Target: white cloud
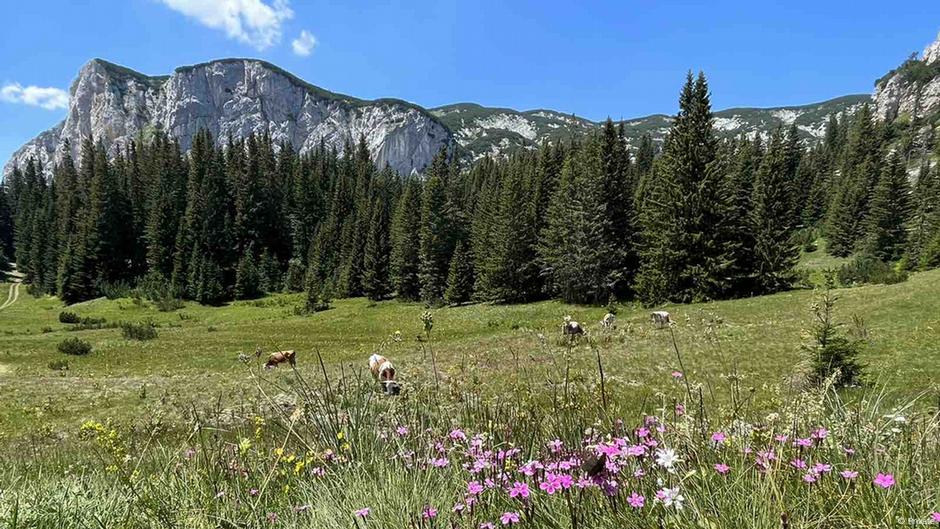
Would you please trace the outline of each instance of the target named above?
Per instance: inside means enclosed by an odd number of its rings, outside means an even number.
[[[158,0],[168,7],[185,15],[212,29],[223,30],[227,36],[249,45],[259,50],[263,50],[281,42],[283,22],[292,18],[294,14],[286,0]]]
[[[299,36],[292,41],[292,48],[294,53],[300,56],[309,56],[318,43],[317,39],[307,30],[302,30]]]
[[[24,86],[18,83],[6,83],[0,90],[0,100],[10,103],[22,104],[41,107],[48,110],[63,109],[68,107],[69,97],[67,92],[61,89],[52,87]]]

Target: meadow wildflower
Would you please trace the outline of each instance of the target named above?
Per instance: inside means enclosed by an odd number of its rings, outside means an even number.
[[[874,484],[885,489],[890,488],[896,483],[893,474],[888,474],[878,473],[873,481]]]
[[[657,499],[663,503],[667,507],[674,507],[678,510],[682,510],[684,501],[684,497],[680,492],[679,487],[675,487],[673,488],[663,488],[656,492]]]
[[[259,494],[259,490],[255,488],[253,488],[249,490],[249,495],[252,496],[256,496]]]
[[[438,510],[431,506],[425,506],[422,512],[422,517],[429,520],[436,518],[438,514]]]
[[[858,477],[858,472],[856,471],[849,470],[845,470],[840,472],[840,475],[844,478],[848,480],[852,480]]]
[[[789,464],[795,468],[801,470],[807,468],[807,464],[804,460],[800,459],[797,458],[790,461]]]
[[[561,451],[563,446],[563,442],[558,439],[554,439],[548,443],[548,447],[552,453],[557,453]]]
[[[683,378],[684,374],[680,371],[676,370],[672,372],[671,375],[674,379],[679,379]]]
[[[940,523],[940,511],[937,511],[930,513],[930,518],[932,521]]]
[[[634,491],[627,499],[630,506],[635,509],[639,509],[643,507],[645,503],[645,499],[644,496],[638,494]]]
[[[813,468],[813,472],[817,474],[827,473],[831,471],[831,465],[823,463],[816,463]]]
[[[794,441],[794,446],[802,448],[807,447],[811,447],[813,444],[813,440],[810,438],[799,438]]]
[[[513,486],[509,492],[509,496],[512,498],[520,497],[524,499],[529,497],[530,491],[527,483],[515,481]]]
[[[495,525],[491,522],[484,522],[479,525],[479,529],[495,529]]]
[[[269,512],[266,517],[267,521],[271,523],[276,523],[278,519],[278,515],[277,514],[273,512]]]
[[[501,517],[500,520],[503,525],[511,525],[519,522],[520,518],[518,513],[514,512],[504,512]]]
[[[372,510],[368,507],[364,507],[354,511],[354,515],[359,518],[366,518],[370,515],[371,511]]]
[[[397,428],[397,432],[399,436],[403,437],[408,435],[410,431],[408,427],[403,425]]]
[[[817,476],[811,472],[806,474],[803,477],[803,481],[807,482],[808,483],[815,483],[817,480]]]
[[[467,488],[468,494],[472,495],[476,495],[482,492],[485,488],[477,481],[472,481],[467,484]]]
[[[720,431],[712,434],[711,439],[714,443],[719,444],[723,443],[727,438],[725,433]]]
[[[723,475],[726,474],[730,471],[730,467],[727,465],[723,463],[718,463],[714,465],[714,468],[718,473]]]
[[[661,449],[656,451],[656,463],[660,466],[673,473],[675,464],[679,462],[680,460],[675,451],[672,449],[665,448],[667,449]]]

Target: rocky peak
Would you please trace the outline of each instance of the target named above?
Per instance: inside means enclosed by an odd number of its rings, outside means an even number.
[[[62,156],[61,147],[67,139],[76,159],[83,138],[91,137],[102,142],[112,154],[132,140],[162,130],[178,139],[184,149],[188,149],[195,133],[204,126],[221,142],[228,137],[243,138],[253,133],[268,132],[276,143],[289,142],[297,150],[304,152],[322,143],[342,151],[346,142],[364,137],[378,166],[388,164],[401,173],[423,170],[442,147],[451,143],[451,132],[436,118],[420,107],[400,100],[388,99],[369,101],[333,93],[310,84],[265,61],[249,59],[227,59],[178,68],[169,76],[150,76],[95,58],[84,65],[71,87],[68,113],[64,121],[38,136],[18,150],[4,168],[5,175],[16,164],[23,165],[30,156],[38,158],[47,170]]]
[[[900,118],[908,119],[925,117],[940,112],[940,34],[938,39],[926,47],[920,58],[915,55],[877,81],[873,98],[876,116],[880,119],[890,122]]]

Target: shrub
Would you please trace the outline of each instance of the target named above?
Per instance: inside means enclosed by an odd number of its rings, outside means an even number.
[[[162,298],[154,300],[154,304],[158,311],[163,312],[172,312],[182,308],[186,305],[182,300],[171,296],[167,296]]]
[[[154,339],[157,337],[157,331],[153,323],[149,322],[136,324],[128,323],[124,323],[121,325],[122,335],[125,339],[129,339],[144,341]]]
[[[58,348],[59,352],[70,355],[81,356],[89,354],[92,350],[91,344],[78,338],[69,338],[59,343]]]
[[[107,298],[111,300],[130,297],[132,290],[131,285],[124,281],[118,281],[112,282],[106,281],[102,281],[98,287],[99,292]]]
[[[56,360],[50,361],[47,365],[49,369],[56,371],[65,371],[69,370],[69,364],[67,360],[63,360],[59,359],[61,360]]]
[[[908,276],[907,271],[897,270],[889,264],[869,255],[860,255],[852,261],[842,266],[838,272],[838,283],[844,286],[854,286],[862,284],[896,284],[907,280]]]
[[[72,312],[64,311],[60,312],[58,318],[60,323],[67,324],[75,324],[80,323],[81,319],[78,315]]]

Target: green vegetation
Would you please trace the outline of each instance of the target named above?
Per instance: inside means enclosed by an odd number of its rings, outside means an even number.
[[[92,352],[92,346],[87,342],[76,337],[72,337],[60,342],[57,348],[60,353],[70,355],[81,356],[86,355]]]

